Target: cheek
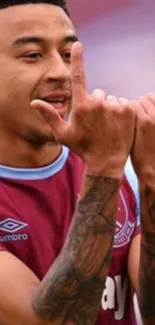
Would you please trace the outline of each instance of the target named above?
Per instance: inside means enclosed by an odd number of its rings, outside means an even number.
[[[35,67],[30,65],[27,65],[15,61],[13,64],[6,64],[6,65],[4,70],[4,61],[3,63],[3,67],[1,66],[2,64],[0,64],[0,69],[1,73],[0,84],[1,92],[0,96],[4,97],[15,98],[17,102],[21,97],[27,99],[31,100],[32,97],[31,97],[37,86],[41,77],[42,73],[41,69]]]
[[[31,100],[32,99],[32,95],[36,88],[38,83],[39,78],[40,80],[40,75],[35,72],[37,71],[27,71],[29,72],[23,71],[21,71],[17,73],[11,76],[13,77],[9,79],[9,84],[12,85],[12,90],[14,93],[14,95],[18,95],[24,97],[25,99],[27,98]]]

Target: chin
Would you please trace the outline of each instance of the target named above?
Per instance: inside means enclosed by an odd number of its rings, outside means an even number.
[[[50,129],[50,132],[45,132],[38,130],[31,129],[27,134],[25,140],[33,147],[40,148],[49,143],[53,145],[57,145],[58,143],[56,139]]]

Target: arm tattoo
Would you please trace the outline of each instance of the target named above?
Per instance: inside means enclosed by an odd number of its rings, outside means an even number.
[[[40,317],[55,322],[59,319],[59,323],[64,325],[68,324],[81,325],[91,325],[95,323],[100,306],[101,297],[104,287],[110,261],[115,225],[115,218],[117,207],[117,201],[120,184],[120,181],[116,179],[87,175],[85,178],[85,193],[81,199],[79,199],[66,240],[61,252],[42,282],[34,298],[33,303],[35,310]]]
[[[142,225],[142,229],[141,252],[140,264],[139,277],[139,301],[142,317],[146,320],[153,321],[150,319],[154,318],[153,325],[155,322],[155,188],[149,186],[145,186],[141,191],[141,203]]]

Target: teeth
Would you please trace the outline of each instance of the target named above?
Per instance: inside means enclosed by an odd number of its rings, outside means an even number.
[[[64,102],[64,99],[52,100],[47,100],[49,99],[45,100],[50,103],[56,102],[54,103],[63,102]]]

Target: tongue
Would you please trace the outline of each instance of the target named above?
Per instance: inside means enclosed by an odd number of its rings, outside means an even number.
[[[62,109],[63,107],[63,103],[62,102],[58,102],[54,101],[49,103],[51,104],[51,105],[57,109]]]

